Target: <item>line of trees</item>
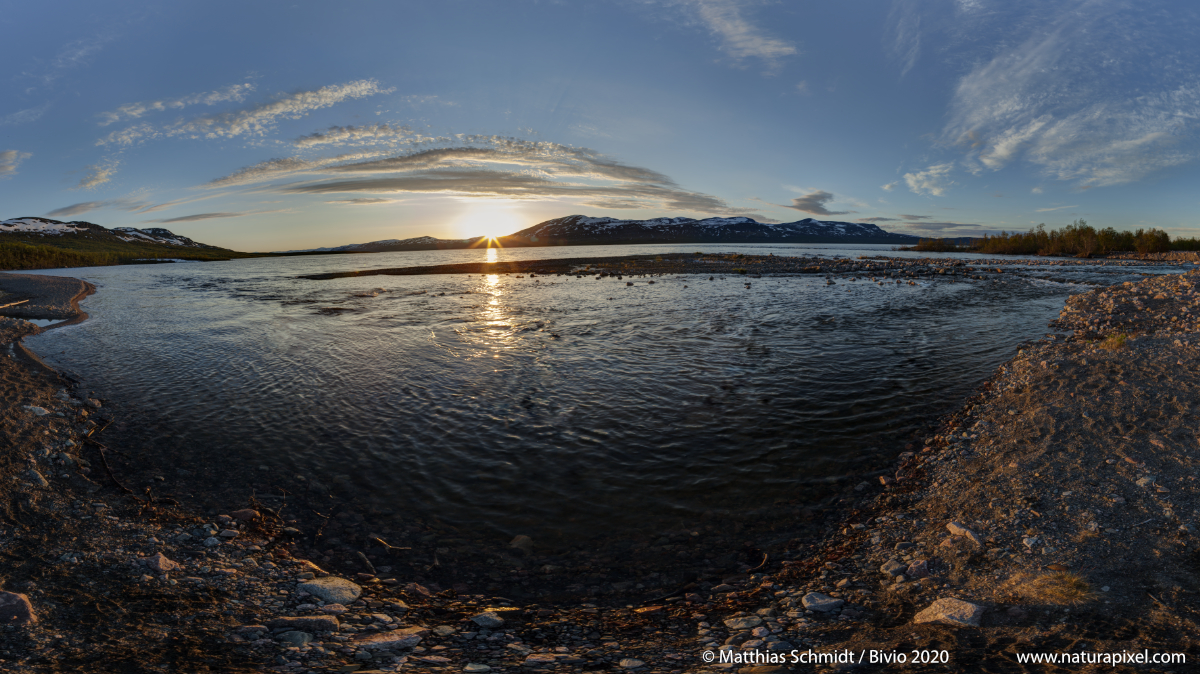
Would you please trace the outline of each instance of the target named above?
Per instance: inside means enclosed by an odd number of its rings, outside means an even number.
[[[1097,230],[1089,225],[1081,218],[1061,229],[1049,230],[1041,224],[1025,233],[1013,232],[973,239],[970,245],[958,246],[944,239],[922,239],[913,249],[922,251],[943,252],[955,250],[995,254],[1008,254],[1087,257],[1120,252],[1161,253],[1173,250],[1200,250],[1200,239],[1171,239],[1166,232],[1156,228],[1127,231],[1118,231],[1111,227]]]

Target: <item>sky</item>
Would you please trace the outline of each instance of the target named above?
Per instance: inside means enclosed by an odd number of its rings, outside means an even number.
[[[817,219],[875,223],[886,230],[928,236],[960,236],[1061,226],[1080,218],[1097,227],[1163,228],[1175,236],[1200,236],[1200,9],[1185,1],[919,0],[820,2],[805,0],[353,0],[338,2],[67,2],[8,4],[0,19],[6,45],[0,77],[0,219],[27,216],[89,221],[106,226],[163,227],[205,243],[249,251],[297,249],[423,236],[447,238],[507,234],[554,217],[578,214],[621,218],[747,216],[767,223]]]

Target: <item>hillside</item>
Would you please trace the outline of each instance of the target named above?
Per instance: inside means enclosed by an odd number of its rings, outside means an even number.
[[[543,222],[510,235],[500,237],[496,240],[501,247],[523,247],[668,243],[855,243],[912,245],[918,243],[918,237],[887,232],[874,224],[825,221],[810,218],[790,223],[761,223],[746,217],[696,219],[686,218],[657,218],[649,220],[625,220],[572,215]],[[486,244],[485,236],[463,239],[442,239],[427,236],[400,240],[392,239],[318,250],[325,252],[375,252],[470,248]]]
[[[93,223],[78,221],[64,222],[40,217],[25,217],[0,221],[0,269],[7,270],[111,265],[176,259],[205,261],[224,260],[248,255],[197,242],[162,228],[139,229],[128,227],[109,229]]]

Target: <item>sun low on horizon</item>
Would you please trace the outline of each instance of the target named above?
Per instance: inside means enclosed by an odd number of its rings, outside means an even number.
[[[498,239],[516,232],[525,226],[526,216],[520,210],[520,203],[513,201],[479,200],[471,203],[466,211],[458,217],[451,229],[458,237],[465,238],[485,237],[488,246],[498,245]]]

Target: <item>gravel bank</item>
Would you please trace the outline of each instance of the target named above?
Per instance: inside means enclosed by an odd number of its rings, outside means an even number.
[[[102,430],[113,420],[90,390],[16,358],[0,358],[0,384],[4,398],[0,551],[6,561],[4,590],[18,595],[0,633],[0,671],[31,672],[622,671],[649,672],[750,671],[746,657],[803,651],[945,649],[950,659],[936,671],[1015,671],[1017,653],[1122,650],[1195,653],[1198,578],[1196,473],[1200,442],[1194,430],[1200,402],[1191,312],[1197,275],[1188,273],[1072,297],[1057,326],[1076,334],[1030,345],[980,389],[980,393],[934,432],[895,449],[898,464],[847,489],[818,510],[796,505],[797,517],[813,519],[817,535],[781,556],[757,553],[665,589],[647,568],[646,588],[595,596],[517,599],[432,583],[437,557],[422,571],[362,555],[360,570],[313,561],[311,533],[270,499],[230,502],[215,516],[189,510],[150,489],[127,490],[122,474],[112,472]],[[1002,274],[973,263],[879,260],[821,261],[827,274],[898,280],[886,274],[950,274],[1000,282]],[[514,582],[564,574],[514,539]],[[706,650],[740,653],[741,662],[707,664],[699,656]],[[577,568],[580,582],[595,583],[601,569]],[[666,538],[655,546],[671,553],[680,541]],[[817,667],[787,663],[792,671],[815,671]],[[36,622],[19,611],[27,599]]]

